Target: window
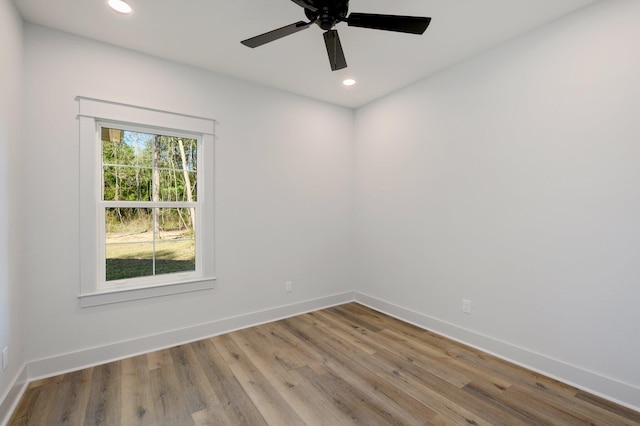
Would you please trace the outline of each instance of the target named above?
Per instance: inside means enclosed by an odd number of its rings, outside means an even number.
[[[81,246],[80,261],[81,275],[80,302],[83,307],[213,288],[214,279],[213,244],[213,162],[214,120],[79,97],[80,107],[80,224]]]
[[[145,129],[101,122],[98,133],[101,137],[101,156],[102,192],[99,211],[98,231],[101,262],[99,287],[108,289],[131,283],[139,285],[160,282],[160,276],[167,275],[164,279],[175,279],[171,274],[186,278],[198,271],[196,232],[201,209],[197,200],[198,152],[199,139],[197,135],[181,135],[155,132]]]

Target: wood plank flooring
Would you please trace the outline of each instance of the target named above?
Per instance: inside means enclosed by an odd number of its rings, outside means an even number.
[[[307,314],[31,383],[8,425],[349,425],[353,424],[374,425],[396,424],[419,425],[640,425],[640,413],[628,409],[387,316],[355,303],[343,305]]]

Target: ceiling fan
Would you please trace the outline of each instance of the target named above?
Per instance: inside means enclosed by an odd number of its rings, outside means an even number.
[[[334,28],[339,22],[345,22],[350,26],[415,34],[424,34],[432,18],[409,16],[373,14],[363,13],[352,13],[347,16],[349,0],[291,0],[302,7],[309,22],[300,21],[248,39],[241,42],[243,45],[254,48],[309,28],[312,24],[316,24],[325,31],[324,36],[325,43],[332,71],[340,70],[347,67],[346,59],[343,51],[338,33]]]

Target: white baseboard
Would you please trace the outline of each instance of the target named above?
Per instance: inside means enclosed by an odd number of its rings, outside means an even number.
[[[29,381],[49,377],[146,353],[195,341],[249,327],[353,301],[353,292],[339,294],[236,316],[218,320],[211,322],[168,331],[135,339],[58,355],[28,362],[27,367]]]
[[[588,392],[640,412],[640,388],[587,370],[582,368],[532,351],[464,328],[438,319],[358,292],[354,292],[354,301],[396,318],[498,357],[505,360]]]
[[[0,425],[5,426],[8,422],[10,417],[24,393],[25,390],[28,383],[27,370],[26,365],[23,365],[18,372],[13,380],[11,385],[0,400]]]

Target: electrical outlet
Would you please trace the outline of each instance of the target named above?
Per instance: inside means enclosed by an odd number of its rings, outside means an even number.
[[[7,369],[8,365],[8,347],[5,347],[2,351],[2,369],[3,371]]]
[[[462,302],[462,311],[467,314],[471,314],[471,301],[466,299],[463,299]]]
[[[293,291],[293,285],[292,281],[288,281],[286,282],[285,283],[285,292],[290,293]]]

